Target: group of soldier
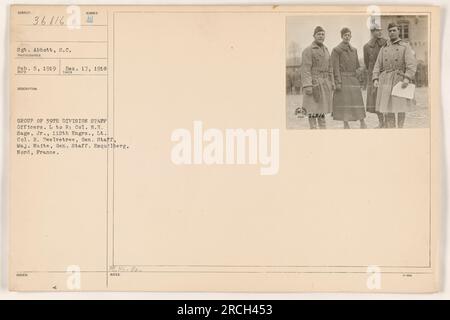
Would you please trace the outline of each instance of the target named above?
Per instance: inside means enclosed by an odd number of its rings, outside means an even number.
[[[351,37],[351,31],[348,27],[341,30],[342,42],[334,48],[330,54],[324,43],[325,37],[325,30],[318,25],[314,30],[314,42],[302,51],[302,64],[300,68],[303,96],[303,107],[306,111],[311,129],[326,128],[325,115],[331,113],[334,120],[343,121],[343,128],[350,128],[349,121],[359,121],[361,129],[367,127],[365,121],[366,111],[377,114],[379,122],[378,128],[402,128],[405,121],[405,113],[408,109],[411,101],[405,98],[391,95],[393,87],[401,81],[401,88],[406,88],[414,78],[418,66],[413,51],[407,42],[399,38],[399,26],[392,22],[388,26],[389,40],[383,39],[381,27],[375,24],[371,26],[371,38],[368,43],[364,45],[364,63],[367,70],[367,98],[365,107],[361,90],[363,81],[359,73],[361,69],[357,51],[350,43]]]

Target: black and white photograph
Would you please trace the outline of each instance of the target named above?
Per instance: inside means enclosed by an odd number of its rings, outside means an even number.
[[[380,15],[371,17],[366,15],[339,15],[321,16],[289,16],[286,21],[286,117],[287,129],[368,129],[429,128],[428,95],[428,85],[429,23],[427,15]]]
[[[158,300],[165,319],[288,318],[289,306],[279,306],[272,300],[450,299],[448,234],[450,229],[448,188],[450,125],[449,3],[441,0],[425,3],[415,0],[372,3],[328,1],[244,2],[234,4],[199,2],[167,3],[114,0],[106,4],[82,1],[5,0],[0,9],[3,25],[0,29],[4,44],[0,59],[4,69],[0,90],[3,99],[0,136],[2,147],[3,204],[0,215],[0,300],[139,299]],[[293,313],[302,310],[290,303]]]

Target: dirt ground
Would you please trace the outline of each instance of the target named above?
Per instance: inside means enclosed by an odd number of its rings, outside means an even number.
[[[415,99],[415,103],[412,104],[411,111],[406,113],[406,118],[404,128],[425,128],[429,127],[428,98],[428,88],[423,87],[421,88],[416,88]],[[305,117],[296,115],[295,110],[299,107],[301,107],[302,101],[302,95],[287,95],[286,99],[287,121],[287,129],[309,129],[308,119]],[[376,114],[370,113],[366,113],[366,119],[365,119],[368,129],[372,129],[378,127],[378,119]],[[343,129],[343,122],[333,120],[330,114],[326,115],[327,129]],[[359,121],[353,121],[349,123],[352,129],[359,129]],[[364,102],[366,97],[366,92],[365,89],[363,92]]]

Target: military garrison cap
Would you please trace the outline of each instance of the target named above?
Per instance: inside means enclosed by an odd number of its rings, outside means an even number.
[[[390,22],[392,23],[389,23],[387,30],[388,28],[388,30],[395,27],[398,28],[399,26],[394,22]]]
[[[341,38],[344,34],[348,33],[351,33],[351,31],[348,27],[344,27],[340,32],[341,34]]]
[[[370,30],[370,31],[381,30],[383,29],[376,23],[375,23],[371,25]]]
[[[325,32],[325,30],[320,26],[316,26],[314,30],[314,34],[312,35],[314,35],[319,32]]]

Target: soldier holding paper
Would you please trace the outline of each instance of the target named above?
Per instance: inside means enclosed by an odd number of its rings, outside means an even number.
[[[398,120],[397,126],[402,129],[405,119],[405,114],[408,110],[411,100],[405,98],[392,95],[392,89],[397,83],[402,82],[402,88],[406,88],[415,75],[417,67],[417,63],[413,51],[407,42],[403,41],[399,36],[399,26],[393,22],[388,25],[388,31],[390,39],[380,51],[375,64],[372,77],[374,87],[378,88],[377,92],[376,105],[375,110],[385,115],[385,128],[396,128],[396,113]]]

